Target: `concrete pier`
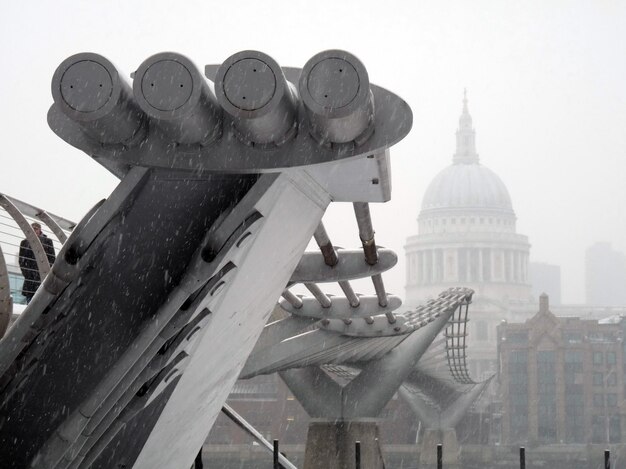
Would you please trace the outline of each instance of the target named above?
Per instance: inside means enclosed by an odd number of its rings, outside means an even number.
[[[453,428],[440,430],[434,429],[429,429],[425,431],[420,447],[419,468],[424,469],[437,468],[437,445],[442,443],[443,449],[443,466],[447,469],[461,469],[460,447],[457,439],[455,430]]]
[[[361,468],[374,469],[384,469],[383,458],[379,442],[379,429],[376,420],[342,421],[330,421],[321,419],[312,421],[309,426],[305,455],[304,469],[355,469],[355,441],[361,441]]]

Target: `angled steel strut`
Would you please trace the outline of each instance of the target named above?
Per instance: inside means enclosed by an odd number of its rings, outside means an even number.
[[[74,229],[30,305],[0,343],[0,466],[4,468],[189,468],[264,326],[273,306],[287,284],[330,201],[383,202],[390,199],[389,148],[408,134],[412,119],[408,105],[394,94],[369,83],[367,71],[357,58],[344,51],[325,51],[311,58],[302,69],[280,67],[272,58],[258,51],[243,51],[205,70],[207,79],[187,57],[172,53],[160,53],[144,61],[133,75],[132,87],[106,58],[87,52],[67,58],[58,68],[51,83],[54,102],[48,114],[48,124],[59,137],[84,152],[122,180],[107,200],[98,203]]]

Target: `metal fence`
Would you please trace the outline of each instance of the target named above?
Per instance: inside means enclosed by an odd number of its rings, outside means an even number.
[[[0,338],[4,333],[7,327],[12,313],[19,309],[14,305],[26,305],[27,299],[24,295],[24,275],[30,268],[25,266],[20,267],[20,245],[25,239],[31,248],[37,265],[37,272],[42,281],[49,269],[48,258],[41,242],[35,233],[31,225],[35,222],[40,223],[43,234],[50,239],[55,252],[57,253],[76,223],[4,194],[0,193]]]

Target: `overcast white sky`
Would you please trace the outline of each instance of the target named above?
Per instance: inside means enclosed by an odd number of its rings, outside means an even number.
[[[219,63],[240,50],[257,49],[272,55],[281,65],[302,66],[314,54],[327,48],[341,48],[356,54],[368,68],[371,82],[394,91],[408,101],[414,112],[414,127],[408,138],[392,149],[393,201],[372,208],[378,243],[396,249],[401,259],[399,266],[385,277],[389,289],[404,296],[404,243],[407,236],[417,232],[416,220],[423,194],[430,180],[451,161],[463,89],[467,86],[481,162],[495,171],[508,186],[518,218],[518,232],[530,236],[532,260],[561,265],[564,302],[584,303],[584,250],[595,241],[608,241],[626,253],[626,8],[625,1],[455,1],[242,1],[94,1],[12,2],[1,0],[0,45],[3,61],[0,82],[0,191],[77,221],[92,205],[112,192],[117,180],[82,153],[59,140],[46,125],[46,112],[51,103],[50,80],[57,65],[68,55],[89,50],[106,56],[127,75],[150,55],[167,49],[185,54],[200,67],[207,63]],[[345,247],[357,247],[359,242],[350,206],[332,207],[325,224],[334,242]]]

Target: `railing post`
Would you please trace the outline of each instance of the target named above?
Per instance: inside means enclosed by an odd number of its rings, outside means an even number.
[[[610,469],[610,450],[606,449],[604,452],[604,465],[605,469]]]
[[[355,444],[355,468],[357,469],[361,469],[361,445],[360,441],[356,441]]]
[[[193,469],[203,469],[204,467],[202,459],[202,448],[201,448],[195,459]]]
[[[273,467],[274,469],[278,469],[280,468],[279,461],[279,440],[275,439],[273,441]]]
[[[443,449],[442,444],[438,444],[437,447],[437,469],[442,469],[443,467]]]
[[[525,447],[520,447],[519,451],[520,457],[520,469],[525,469],[526,465],[525,464]]]

